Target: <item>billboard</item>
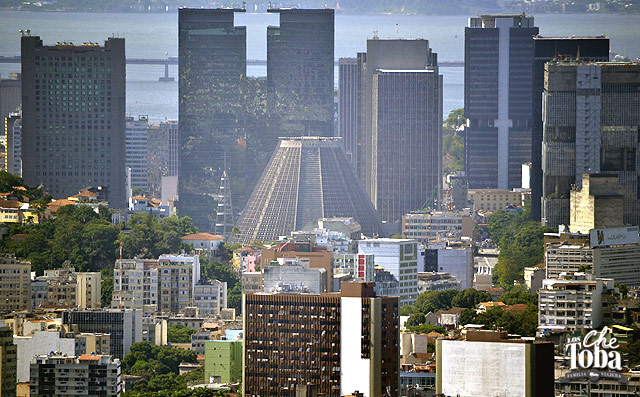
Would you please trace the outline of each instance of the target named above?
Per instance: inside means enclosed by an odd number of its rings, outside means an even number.
[[[603,229],[590,229],[590,247],[594,247],[614,245],[633,244],[638,244],[639,230],[638,226],[629,226],[631,227],[626,227]]]

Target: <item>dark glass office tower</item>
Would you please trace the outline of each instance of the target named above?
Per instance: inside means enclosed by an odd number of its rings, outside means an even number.
[[[269,146],[272,151],[277,144],[278,136],[334,136],[334,9],[270,9],[269,12],[280,13],[280,25],[267,27],[267,69],[268,105],[270,121],[269,130]]]
[[[116,208],[125,206],[125,43],[123,38],[109,38],[102,47],[96,43],[85,43],[78,45],[66,42],[59,42],[54,45],[44,46],[39,36],[23,36],[21,40],[22,72],[22,143],[23,177],[30,186],[42,185],[56,198],[65,198],[88,186],[99,186],[108,187],[108,201]]]
[[[365,116],[366,86],[364,77],[366,73],[366,53],[358,53],[356,58],[339,58],[338,111],[338,136],[342,137],[345,152],[358,177],[364,185],[366,165],[366,144],[364,140]]]
[[[434,197],[437,202],[441,191],[442,169],[442,77],[439,75],[437,65],[429,69],[417,70],[396,70],[378,69],[373,76],[372,99],[372,123],[373,139],[372,144],[374,156],[372,160],[372,200],[383,221],[399,223],[405,213],[425,208],[428,197]]]
[[[213,231],[216,215],[215,197],[218,193],[218,183],[226,162],[230,166],[236,163],[231,160],[237,150],[240,95],[240,84],[246,73],[246,27],[234,26],[234,13],[245,11],[241,9],[196,9],[180,8],[179,13],[179,135],[180,142],[179,171],[179,215],[191,217],[201,232]]]
[[[531,184],[531,198],[532,202],[531,213],[533,220],[541,220],[542,175],[541,154],[543,134],[542,107],[542,94],[544,90],[544,63],[553,60],[573,60],[577,58],[587,61],[607,61],[609,57],[609,39],[605,37],[534,37],[535,53],[533,87],[533,117],[531,161],[532,165]]]
[[[534,18],[523,15],[484,15],[469,19],[469,25],[465,30],[465,115],[469,122],[465,138],[465,164],[470,188],[492,188],[509,189],[521,186],[521,164],[531,162],[532,92],[534,46],[533,37],[538,34],[538,28],[534,26]]]

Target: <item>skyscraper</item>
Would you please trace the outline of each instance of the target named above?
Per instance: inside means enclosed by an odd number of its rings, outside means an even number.
[[[363,232],[369,235],[380,233],[380,223],[379,218],[371,202],[358,181],[345,155],[339,138],[300,137],[296,138],[281,138],[278,146],[262,175],[237,224],[239,234],[233,237],[235,241],[246,244],[254,240],[272,241],[295,230],[300,230],[310,222],[329,217],[353,217],[361,224]]]
[[[366,149],[364,138],[365,116],[365,101],[366,101],[364,76],[366,72],[366,53],[358,53],[356,58],[339,58],[339,67],[338,106],[338,136],[342,137],[342,142],[348,158],[352,165],[357,176],[364,184],[366,163],[365,155]]]
[[[131,188],[141,189],[146,191],[148,182],[147,165],[147,137],[149,125],[148,116],[139,116],[137,120],[133,117],[126,117],[126,141],[125,139],[126,152],[125,161],[126,167],[131,169]]]
[[[534,47],[533,36],[538,35],[538,28],[534,26],[534,18],[523,15],[485,15],[469,19],[469,24],[465,31],[465,115],[468,121],[465,131],[465,167],[470,188],[490,188],[509,189],[521,186],[521,165],[531,161],[532,93]]]
[[[280,26],[268,26],[267,31],[267,77],[268,105],[270,116],[269,150],[275,148],[278,136],[334,136],[334,9],[283,9],[271,8],[269,12],[278,13],[280,17]]]
[[[201,232],[213,231],[216,217],[216,207],[213,197],[218,191],[218,183],[224,164],[224,159],[238,149],[238,121],[240,111],[241,83],[246,74],[246,27],[234,25],[234,13],[244,9],[196,9],[180,8],[178,15],[179,43],[179,135],[180,139],[179,194],[178,208],[180,216],[190,216]],[[233,162],[233,166],[241,164]]]
[[[316,387],[319,394],[334,397],[348,395],[357,390],[367,396],[399,396],[399,356],[398,297],[376,297],[373,282],[367,283],[342,283],[341,294],[243,294],[244,353],[243,366],[243,386],[245,395],[294,396],[300,395],[301,388]]]
[[[148,129],[147,140],[147,177],[148,183],[147,190],[150,197],[161,197],[161,193],[163,185],[163,181],[168,181],[164,178],[177,179],[178,175],[178,155],[179,151],[178,138],[178,125],[177,121],[165,121],[160,123],[150,125]]]
[[[640,191],[638,187],[640,169],[637,163],[639,146],[638,141],[640,89],[640,64],[597,62],[557,62],[548,62],[545,67],[545,83],[543,97],[543,124],[542,165],[543,177],[542,220],[544,225],[552,227],[570,224],[570,191],[582,189],[583,174],[606,174],[617,178],[620,190],[614,193],[623,195],[623,220],[626,225],[640,225]]]
[[[376,38],[367,41],[367,53],[359,53],[356,59],[340,59],[339,94],[339,130],[347,154],[383,221],[398,222],[404,213],[422,208],[432,193],[437,202],[440,195],[441,153],[442,83],[437,66],[437,54],[433,53],[427,40],[380,40]]]
[[[541,157],[543,131],[542,114],[542,94],[544,90],[544,66],[546,62],[554,60],[568,60],[577,58],[587,61],[607,61],[609,57],[609,39],[603,36],[599,37],[547,37],[535,36],[534,40],[535,52],[533,86],[533,117],[531,162],[532,166],[531,181],[531,214],[533,220],[541,220],[542,174]]]
[[[420,70],[396,70],[378,69],[373,76],[372,97],[372,160],[371,177],[372,181],[371,198],[383,221],[399,223],[404,214],[433,204],[426,203],[430,197],[437,201],[441,188],[442,160],[442,79],[437,67]]]
[[[93,43],[75,44],[61,41],[54,45],[44,46],[39,36],[23,36],[21,40],[22,74],[22,169],[25,182],[33,187],[41,184],[56,198],[71,196],[87,186],[107,186],[109,191],[108,202],[117,208],[125,205],[125,45],[122,38],[108,38],[103,46]]]

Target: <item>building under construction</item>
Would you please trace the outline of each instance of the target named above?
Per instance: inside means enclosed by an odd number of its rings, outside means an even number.
[[[640,205],[638,185],[638,128],[640,124],[640,63],[590,62],[549,62],[545,67],[545,89],[543,95],[543,142],[542,153],[543,183],[542,220],[545,225],[553,227],[562,224],[570,224],[570,190],[580,190],[584,174],[606,174],[616,176],[624,199],[624,224],[638,225],[640,221]]]
[[[378,234],[381,226],[379,218],[369,198],[363,189],[345,155],[339,138],[309,137],[297,137],[295,138],[280,138],[279,144],[261,177],[237,223],[237,233],[233,240],[243,244],[256,240],[263,241],[272,241],[295,230],[301,230],[307,223],[329,217],[353,217],[362,227],[362,232],[369,235]]]

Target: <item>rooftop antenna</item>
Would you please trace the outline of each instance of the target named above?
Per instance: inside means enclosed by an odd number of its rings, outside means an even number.
[[[378,30],[374,30],[373,33],[373,40],[379,40],[378,34]]]

